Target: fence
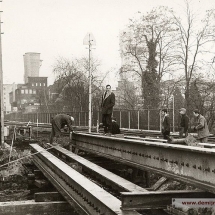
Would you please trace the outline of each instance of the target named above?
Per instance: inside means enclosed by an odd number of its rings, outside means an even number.
[[[142,110],[114,110],[113,115],[117,120],[121,128],[135,129],[154,130],[160,130],[161,126],[161,119],[160,110],[156,109],[146,109]],[[5,120],[25,122],[29,122],[29,121],[37,123],[51,123],[51,118],[60,113],[65,113],[73,116],[75,119],[74,126],[88,126],[88,112],[75,112],[41,113],[27,113],[15,112],[17,113],[12,113],[5,115]],[[169,110],[169,113],[171,125],[171,130],[173,131],[177,130],[178,121],[178,117],[175,117],[175,113],[171,110]],[[101,112],[93,111],[92,114],[92,126],[97,126],[97,121],[101,123]]]

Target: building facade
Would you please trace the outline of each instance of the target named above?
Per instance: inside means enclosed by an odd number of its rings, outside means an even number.
[[[3,84],[3,98],[4,108],[4,112],[7,114],[11,112],[12,110],[11,104],[10,101],[10,92],[15,92],[16,88],[17,88],[17,84],[13,83],[14,84]],[[16,98],[12,97],[11,100],[12,98],[12,100]]]
[[[40,53],[28,52],[23,55],[24,63],[24,83],[26,84],[28,81],[28,77],[39,77],[39,72],[42,61],[40,58]]]
[[[11,103],[14,110],[29,112],[33,112],[37,110],[39,106],[43,105],[48,98],[47,87],[47,77],[28,77],[28,80],[26,84],[20,85],[15,91],[13,96],[13,92],[10,93],[10,103]],[[13,100],[14,95],[15,96],[15,100]]]

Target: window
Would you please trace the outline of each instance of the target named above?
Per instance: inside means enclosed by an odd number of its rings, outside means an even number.
[[[29,89],[29,94],[32,94],[32,89]]]
[[[46,83],[43,83],[43,86],[46,86]]]
[[[28,94],[28,89],[25,89],[25,94]]]
[[[33,93],[34,94],[36,94],[36,90],[34,88]]]
[[[38,86],[38,83],[36,83],[36,86]]]
[[[34,86],[34,83],[32,83],[32,86]]]
[[[41,82],[40,85],[41,86],[42,86]]]
[[[21,90],[21,94],[24,94],[24,90]]]

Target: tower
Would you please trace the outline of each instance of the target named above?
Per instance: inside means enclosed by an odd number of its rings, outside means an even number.
[[[28,77],[39,77],[39,71],[41,64],[42,60],[40,60],[40,53],[28,52],[23,55],[24,61],[24,83],[26,84],[28,81]]]

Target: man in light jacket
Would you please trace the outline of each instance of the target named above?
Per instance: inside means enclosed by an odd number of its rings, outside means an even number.
[[[196,124],[194,128],[194,132],[196,129],[198,136],[198,138],[201,143],[207,143],[208,141],[208,136],[210,135],[206,119],[205,118],[205,117],[200,114],[199,109],[198,111],[197,109],[193,111],[193,113],[196,119]]]

